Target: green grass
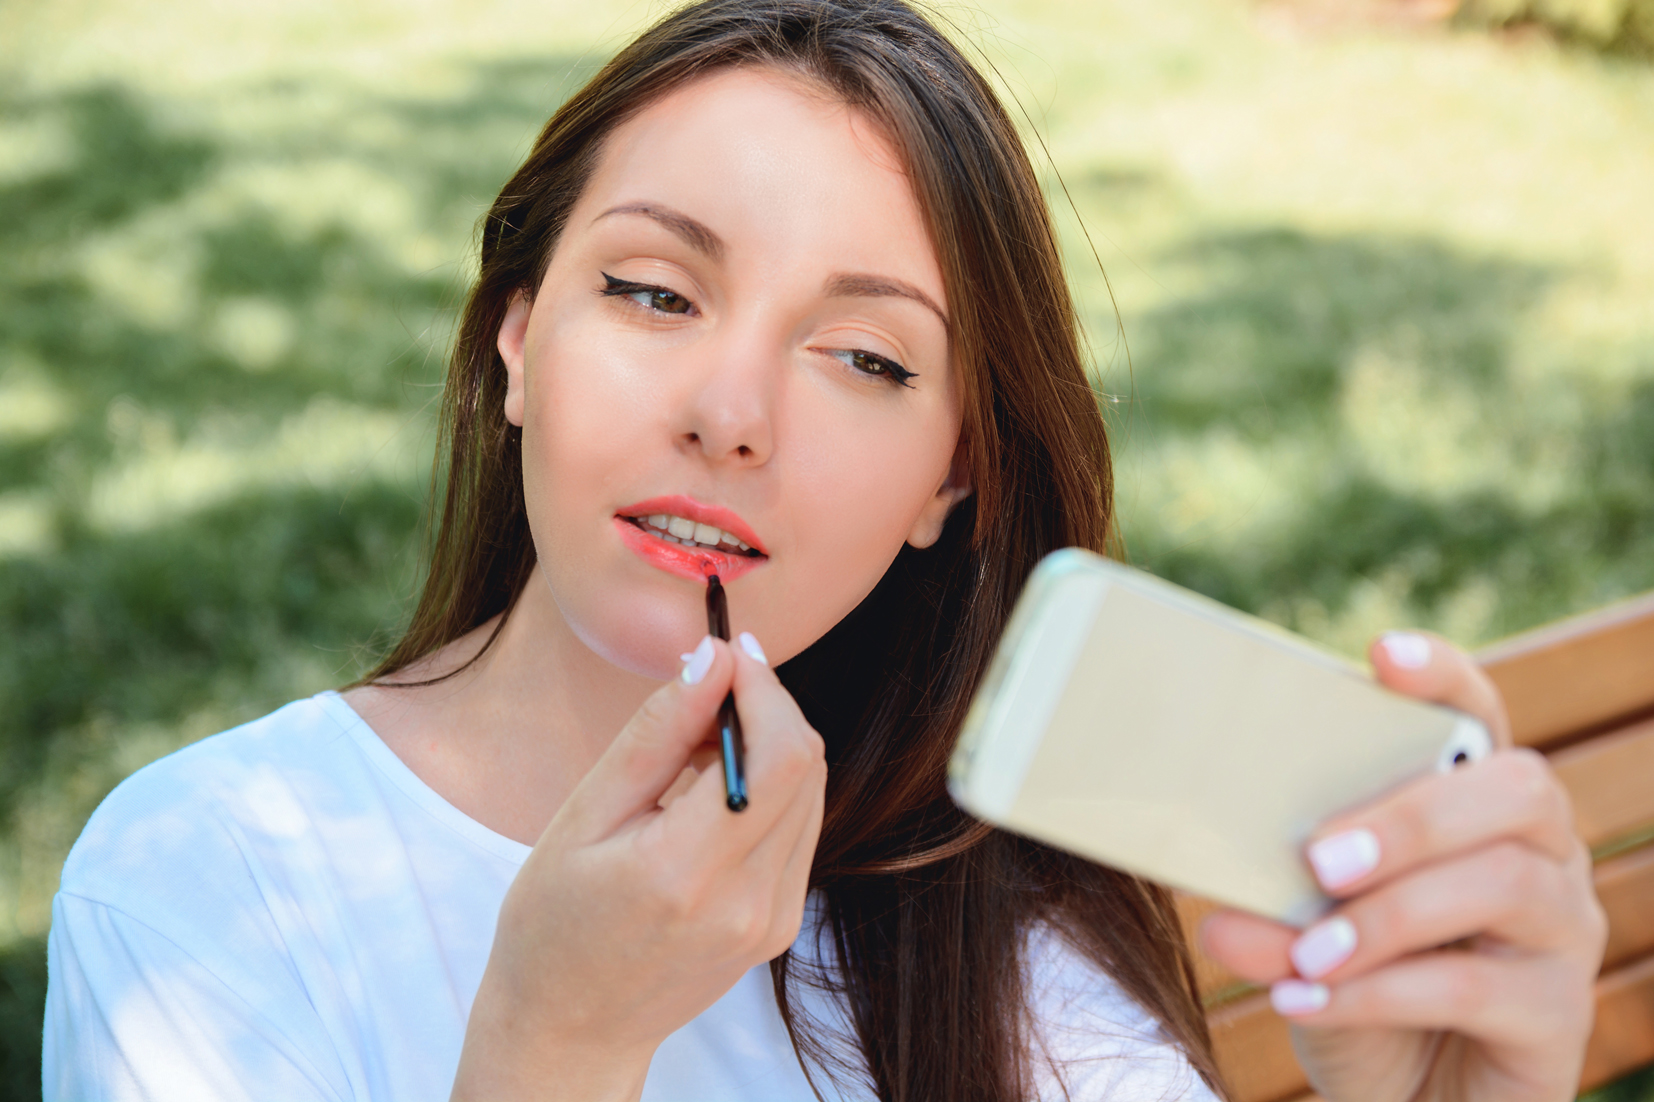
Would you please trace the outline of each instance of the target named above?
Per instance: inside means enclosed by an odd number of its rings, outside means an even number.
[[[93,806],[120,777],[177,746],[354,676],[404,615],[413,583],[436,388],[478,216],[552,107],[654,6],[557,3],[175,3],[162,12],[132,0],[0,7],[0,631],[0,1099],[35,1097],[44,933],[61,860]],[[1121,525],[1134,561],[1352,652],[1384,626],[1421,624],[1473,645],[1654,586],[1654,92],[1654,69],[1621,59],[1454,29],[1407,35],[1353,28],[1305,37],[1220,0],[1027,1],[950,11],[998,67],[1053,155],[1046,170],[1116,427]],[[1082,224],[1107,268],[1124,324],[1123,344]],[[1614,1087],[1613,1102],[1654,1098],[1646,1076]]]

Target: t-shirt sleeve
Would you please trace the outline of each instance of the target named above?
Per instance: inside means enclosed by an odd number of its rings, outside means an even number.
[[[143,923],[104,904],[61,892],[55,901],[48,951],[50,980],[45,1017],[42,1085],[45,1102],[96,1099],[112,1102],[235,1102],[280,1098],[294,1102],[332,1102],[341,1098],[285,1029],[175,943]]]
[[[1026,950],[1027,990],[1033,1023],[1032,1056],[1035,1096],[1042,1102],[1219,1102],[1218,1098],[1156,1020],[1103,971],[1068,945],[1061,935],[1043,925],[1030,932]]]

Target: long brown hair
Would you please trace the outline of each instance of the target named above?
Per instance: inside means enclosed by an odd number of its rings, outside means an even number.
[[[848,1066],[798,996],[801,981],[828,986],[840,999],[880,1099],[1010,1100],[1024,1096],[1031,1081],[1022,941],[1033,924],[1047,921],[1152,1014],[1210,1084],[1218,1081],[1185,945],[1168,893],[1148,883],[972,821],[945,795],[945,761],[1022,582],[1043,554],[1066,545],[1103,550],[1109,534],[1111,474],[1104,424],[1083,366],[1077,323],[1044,197],[1012,122],[984,79],[946,38],[902,0],[704,0],[664,18],[624,49],[553,116],[483,222],[480,275],[463,314],[441,411],[447,462],[429,575],[407,633],[369,680],[383,679],[512,608],[536,562],[523,502],[520,433],[502,416],[506,375],[494,342],[511,295],[535,293],[560,233],[609,132],[665,93],[718,67],[767,63],[805,74],[882,126],[903,156],[941,264],[950,314],[950,351],[965,386],[962,438],[975,489],[930,549],[905,548],[863,604],[778,672],[828,746],[829,776],[825,817],[813,870],[832,968],[811,968],[788,953],[771,964],[778,1003],[806,1067],[837,1074]]]

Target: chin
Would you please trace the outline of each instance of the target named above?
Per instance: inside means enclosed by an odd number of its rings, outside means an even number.
[[[663,682],[679,674],[682,664],[678,655],[693,648],[706,633],[705,610],[698,602],[665,602],[635,594],[620,600],[601,600],[598,607],[589,607],[586,601],[558,602],[566,623],[576,638],[602,659],[628,672]]]

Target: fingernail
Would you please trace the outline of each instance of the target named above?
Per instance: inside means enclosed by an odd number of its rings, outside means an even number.
[[[1328,987],[1322,984],[1289,979],[1276,982],[1271,986],[1270,995],[1271,1003],[1276,1012],[1284,1016],[1294,1016],[1312,1013],[1324,1009],[1328,1003],[1330,995]]]
[[[1308,979],[1317,979],[1331,971],[1350,957],[1357,945],[1357,934],[1354,926],[1346,917],[1339,916],[1312,926],[1294,942],[1290,950],[1291,959],[1299,974]]]
[[[1384,634],[1380,641],[1391,662],[1404,669],[1421,669],[1429,665],[1433,648],[1428,638],[1415,632],[1393,631]]]
[[[766,654],[754,636],[749,632],[741,632],[737,638],[742,649],[747,655],[765,666],[769,665]]]
[[[1369,830],[1359,829],[1338,833],[1316,841],[1308,847],[1307,856],[1321,886],[1329,890],[1340,888],[1361,878],[1376,869],[1380,856],[1380,847],[1377,837]]]
[[[706,676],[714,660],[715,653],[711,635],[703,637],[684,665],[681,676],[686,685],[696,685]]]

